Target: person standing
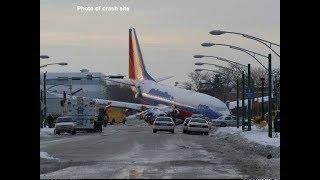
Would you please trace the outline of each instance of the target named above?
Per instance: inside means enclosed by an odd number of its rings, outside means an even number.
[[[54,119],[52,115],[50,113],[47,118],[47,123],[49,127],[49,128],[53,128],[54,126]]]

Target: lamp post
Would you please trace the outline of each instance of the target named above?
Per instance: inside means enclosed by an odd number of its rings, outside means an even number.
[[[244,124],[245,120],[244,122],[245,114],[245,107],[244,109],[245,105],[245,80],[244,82],[245,76],[244,71],[242,71],[242,131],[244,131],[245,126]]]
[[[244,52],[249,55],[253,58],[268,71],[269,91],[269,95],[268,99],[269,103],[268,114],[269,112],[268,120],[270,121],[269,124],[268,129],[269,127],[268,135],[271,139],[272,137],[272,128],[271,115],[270,117],[271,111],[272,106],[271,108],[272,103],[271,102],[272,84],[272,77],[271,60],[271,54],[268,54],[268,56],[252,51],[242,48],[239,47],[226,44],[208,43],[207,42],[205,43],[200,44],[205,47],[210,47],[216,45],[224,46]],[[268,68],[267,68],[254,56],[258,55],[260,56],[268,59]]]
[[[267,58],[269,57],[262,54],[252,51],[239,47],[231,45],[226,44],[214,43],[209,43],[205,42],[205,43],[200,44],[204,47],[218,46],[222,46],[229,47],[229,48],[238,50],[243,52],[249,55],[253,58],[263,67],[267,70],[269,69],[263,65],[255,56],[257,55]]]
[[[69,64],[65,62],[60,62],[58,63],[53,63],[42,65],[41,64],[40,68],[46,67],[50,65],[57,65],[64,66]]]
[[[248,117],[248,131],[251,131],[251,120],[252,116],[251,111],[251,95],[249,95],[247,99],[248,101],[248,113],[247,111],[248,115],[247,115]],[[251,71],[250,67],[251,67],[249,63],[248,66],[248,83],[247,87],[248,85],[248,91],[249,89],[250,93],[252,93],[251,90],[252,92],[251,81]]]
[[[222,66],[212,63],[206,63],[200,62],[196,62],[195,65],[211,65],[215,66],[219,68],[225,69],[230,71],[234,71],[234,69],[230,68],[229,68]]]
[[[271,115],[272,101],[271,97],[272,89],[272,76],[271,67],[272,69],[271,62],[271,54],[268,54],[268,76],[269,74],[268,81],[269,88],[268,97],[269,104],[268,111],[268,135],[271,139],[272,137],[272,122]]]
[[[236,108],[237,117],[236,115],[237,121],[237,128],[239,128],[239,77],[237,74],[236,78],[237,90],[236,94],[237,100],[237,110]]]
[[[47,93],[46,86],[46,76],[47,72],[44,72],[43,77],[43,92],[44,92],[43,96],[44,110],[43,109],[44,114],[43,112],[44,118],[48,117],[46,116],[47,112],[47,107],[46,98],[47,100],[46,95],[46,91]],[[43,123],[42,121],[42,126],[40,127],[43,127]]]
[[[240,35],[246,38],[250,39],[255,40],[265,45],[266,46],[272,51],[279,57],[281,56],[276,52],[276,51],[272,49],[272,45],[274,45],[280,47],[280,45],[263,39],[252,36],[247,34],[235,32],[227,31],[215,30],[213,30],[209,32],[212,35],[216,35],[229,34],[233,34]]]
[[[243,68],[246,68],[247,66],[237,62],[224,58],[216,56],[208,55],[195,55],[192,57],[199,59],[205,57],[211,57],[221,61],[223,61],[236,66],[240,68],[241,70],[242,70],[242,69]]]

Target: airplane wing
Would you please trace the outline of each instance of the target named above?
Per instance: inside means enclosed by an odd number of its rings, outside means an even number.
[[[171,78],[174,76],[167,76],[163,77],[160,78],[154,80],[157,82],[160,82]]]
[[[153,106],[140,104],[134,103],[125,102],[117,101],[102,99],[95,98],[83,97],[86,98],[91,99],[95,104],[103,106],[108,106],[124,108],[132,109],[141,111],[149,108],[157,108],[157,106]],[[57,97],[63,98],[63,94],[59,93],[49,92],[51,94]],[[76,99],[77,96],[73,96],[68,94],[67,93],[66,98],[72,99]]]
[[[230,101],[229,108],[229,109],[233,109],[237,107],[237,101],[232,101],[231,103]],[[262,102],[262,97],[257,97],[259,98],[254,98],[254,102]],[[268,102],[268,96],[264,96],[263,99],[264,97],[264,102]],[[245,107],[248,103],[248,99],[245,99],[244,101]],[[239,107],[242,107],[242,100],[239,100]]]
[[[134,114],[137,116],[139,116],[146,113],[146,112],[150,112],[155,116],[160,116],[164,114],[169,115],[174,115],[171,113],[175,114],[179,112],[179,107],[184,107],[193,108],[193,107],[181,104],[175,103],[175,106],[170,106],[162,104],[155,106],[141,104],[125,102],[117,101],[102,99],[95,98],[83,97],[89,99],[94,102],[97,106],[108,107],[116,107],[130,109],[136,110],[141,112]],[[63,98],[63,94],[59,93],[49,92],[51,94],[56,96],[57,97]],[[69,99],[75,99],[79,96],[75,96],[67,94],[66,93],[66,98]],[[152,122],[147,119],[144,120],[149,123]]]

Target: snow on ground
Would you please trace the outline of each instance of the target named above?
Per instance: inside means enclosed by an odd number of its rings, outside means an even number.
[[[139,119],[137,119],[135,115],[130,115],[132,116],[129,116],[125,119],[127,119],[126,124],[126,125],[130,126],[134,126],[132,125],[140,127],[151,126],[143,120]]]
[[[51,156],[46,152],[40,152],[40,158],[42,158],[52,160],[58,160],[58,158],[55,158]]]
[[[239,128],[235,127],[218,127],[215,133],[218,134],[238,134],[242,137],[250,141],[258,143],[264,145],[269,145],[277,147],[281,146],[280,145],[280,132],[275,138],[275,134],[273,131],[273,137],[271,138],[268,137],[268,129],[266,129],[260,128],[255,125],[253,125],[251,131],[248,131],[242,132],[242,128],[240,126]]]
[[[53,136],[54,134],[54,128],[50,128],[46,127],[45,128],[41,128],[40,131],[40,137],[44,137]]]

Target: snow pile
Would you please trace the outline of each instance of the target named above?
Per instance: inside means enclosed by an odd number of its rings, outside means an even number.
[[[242,128],[240,126],[239,128],[233,127],[218,127],[215,133],[219,134],[235,134],[239,135],[244,138],[250,141],[258,143],[264,145],[269,145],[277,147],[281,146],[280,145],[280,132],[276,137],[274,131],[273,133],[273,137],[271,138],[268,137],[268,129],[266,129],[260,128],[254,125],[252,125],[251,131],[248,131],[242,132]]]
[[[42,158],[52,160],[60,160],[57,158],[55,158],[51,156],[46,152],[40,152],[40,158]]]
[[[53,136],[54,134],[54,128],[50,128],[46,127],[45,128],[41,128],[40,131],[40,137],[44,137]]]
[[[127,124],[125,125],[132,126],[142,127],[151,126],[142,119],[141,121],[141,119],[137,119],[135,115],[130,115],[132,116],[129,116],[125,119],[127,119],[126,123]]]

